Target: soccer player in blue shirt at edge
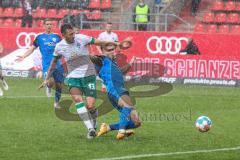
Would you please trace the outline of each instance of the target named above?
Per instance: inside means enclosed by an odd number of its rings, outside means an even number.
[[[104,85],[106,85],[108,97],[112,105],[120,112],[120,116],[119,117],[120,119],[118,123],[108,125],[108,124],[104,123],[101,125],[100,130],[98,133],[98,136],[101,136],[109,132],[109,131],[118,130],[118,134],[117,134],[116,138],[120,140],[125,138],[134,134],[134,132],[132,129],[139,127],[141,124],[138,113],[137,112],[131,100],[128,90],[125,88],[123,74],[127,73],[130,69],[135,60],[135,57],[133,57],[130,63],[125,66],[121,68],[118,65],[115,61],[115,58],[114,51],[108,51],[104,50],[102,55],[91,56],[91,60],[95,65],[96,70],[99,76],[103,81]],[[125,39],[129,41],[129,38]]]
[[[52,20],[48,18],[44,20],[44,24],[45,32],[38,35],[34,41],[32,46],[21,56],[17,56],[19,57],[15,61],[20,62],[33,53],[33,51],[39,47],[41,53],[42,59],[42,69],[45,80],[50,65],[52,60],[55,47],[57,43],[61,41],[61,37],[58,34],[52,33]],[[59,108],[59,101],[61,97],[61,85],[64,81],[64,70],[60,60],[59,62],[58,60],[57,66],[52,75],[53,78],[55,82],[56,87],[54,105],[55,108]],[[51,96],[51,88],[46,86],[46,90],[47,96]]]

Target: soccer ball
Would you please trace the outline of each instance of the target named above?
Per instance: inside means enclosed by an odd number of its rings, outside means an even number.
[[[210,118],[206,116],[201,116],[196,120],[195,125],[200,132],[205,132],[209,131],[212,125],[212,122]]]

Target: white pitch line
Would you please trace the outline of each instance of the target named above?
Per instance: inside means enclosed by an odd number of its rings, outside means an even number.
[[[49,97],[45,96],[3,96],[1,97],[0,96],[0,100],[2,98],[3,99],[21,99],[36,98],[45,98],[50,99],[54,97],[54,96]],[[69,96],[61,96],[64,98],[71,97]]]
[[[219,149],[205,150],[188,151],[182,152],[178,152],[162,153],[150,154],[134,155],[130,156],[116,157],[108,158],[92,159],[95,160],[117,160],[134,159],[140,158],[153,157],[159,157],[163,156],[180,155],[188,154],[205,153],[218,152],[227,151],[233,151],[240,150],[240,146],[238,146],[234,148],[223,148]]]

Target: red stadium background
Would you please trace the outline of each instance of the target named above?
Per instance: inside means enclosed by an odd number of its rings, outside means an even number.
[[[200,34],[196,33],[190,34],[186,33],[144,32],[122,31],[115,31],[119,35],[119,39],[122,40],[129,36],[133,37],[133,46],[128,50],[123,52],[129,61],[134,55],[137,57],[137,61],[142,64],[140,67],[142,71],[148,67],[152,68],[151,70],[155,73],[161,73],[160,68],[154,68],[157,66],[152,64],[161,64],[166,69],[161,77],[190,78],[203,78],[210,79],[233,80],[240,80],[240,54],[239,47],[240,35],[226,34]],[[44,30],[36,29],[27,29],[5,28],[0,28],[0,39],[4,47],[3,57],[10,54],[17,49],[25,49],[31,45],[36,35]],[[192,37],[200,49],[201,55],[183,55],[179,54],[179,50],[183,49],[186,45],[186,39]],[[96,38],[101,31],[85,30],[80,32]],[[96,48],[92,47],[92,52],[97,54]],[[10,64],[14,63],[13,59],[8,59]],[[149,64],[153,66],[147,66],[143,64]],[[7,66],[5,69],[9,69]]]

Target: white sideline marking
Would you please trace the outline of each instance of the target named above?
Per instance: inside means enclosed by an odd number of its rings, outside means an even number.
[[[45,96],[3,96],[1,97],[0,96],[0,100],[2,98],[3,99],[21,99],[36,98],[43,98],[50,99],[54,97],[54,96],[49,97]],[[71,96],[62,96],[60,97],[65,98],[66,98]]]
[[[188,154],[205,153],[218,152],[225,151],[231,151],[240,150],[240,146],[238,146],[234,148],[223,148],[219,149],[205,150],[188,151],[182,152],[175,152],[165,153],[149,154],[135,155],[129,156],[117,157],[107,158],[93,159],[96,160],[117,160],[134,159],[140,158],[153,157],[159,157],[163,156],[180,155]]]

